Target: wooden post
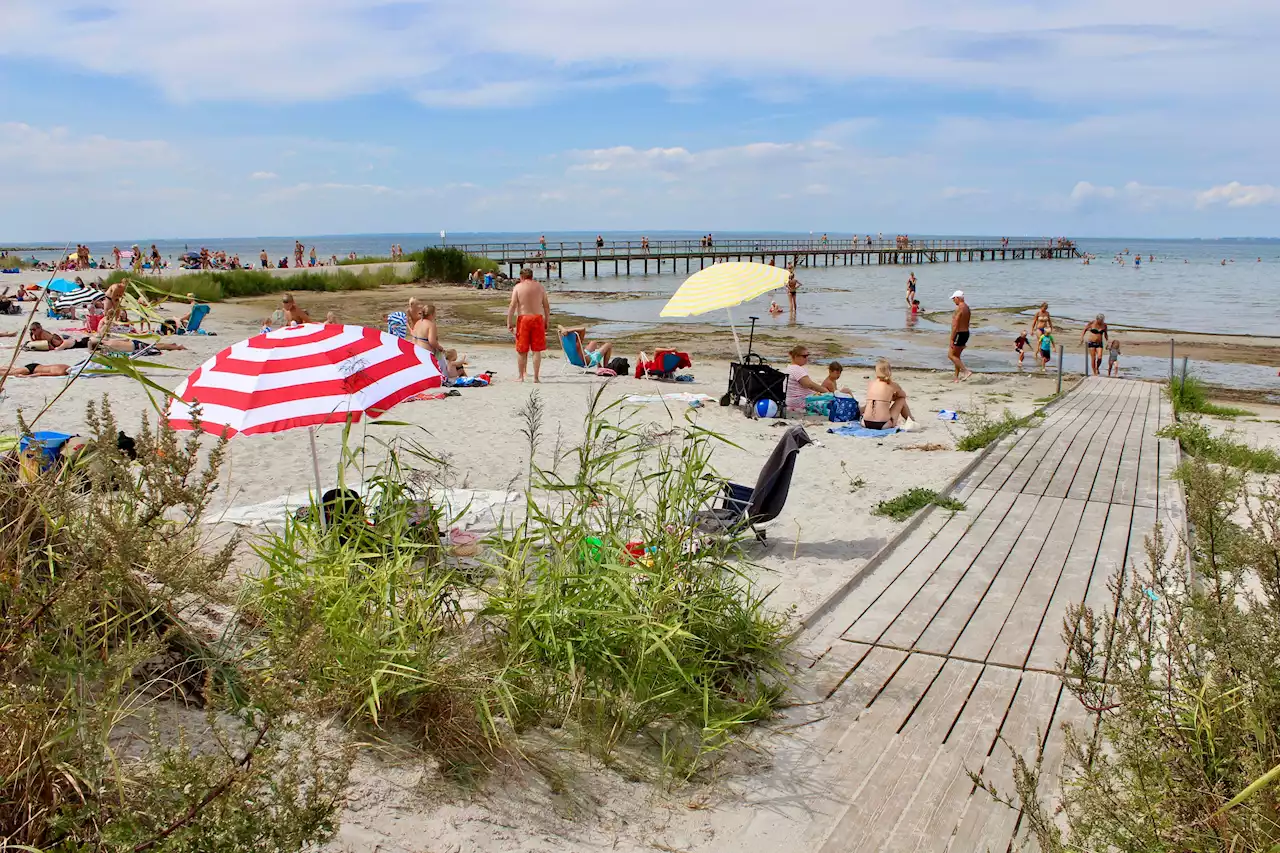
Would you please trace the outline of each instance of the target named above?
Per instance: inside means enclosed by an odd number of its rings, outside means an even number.
[[[1170,340],[1170,359],[1169,366],[1170,370],[1169,375],[1170,382],[1173,381],[1175,374],[1175,342],[1172,337]]]
[[[1058,366],[1057,389],[1057,395],[1061,396],[1062,392],[1063,374],[1065,346],[1059,343],[1058,350]]]

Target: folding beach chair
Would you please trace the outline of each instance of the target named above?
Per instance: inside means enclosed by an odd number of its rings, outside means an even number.
[[[596,368],[589,366],[582,341],[576,330],[560,336],[560,341],[565,357],[565,361],[562,365],[560,376],[572,372],[583,373],[594,373]]]
[[[207,317],[211,310],[211,306],[206,304],[199,304],[192,307],[189,319],[185,326],[179,325],[178,330],[178,334],[200,334],[207,335],[209,333],[201,329],[202,321]]]
[[[691,523],[700,530],[713,534],[736,535],[749,528],[759,542],[766,542],[766,533],[760,526],[776,518],[785,506],[793,474],[798,450],[813,442],[802,426],[793,426],[786,430],[760,472],[754,488],[723,480],[717,506],[695,513]]]
[[[652,360],[643,351],[639,353],[639,359],[636,371],[636,378],[648,378],[663,381],[673,381],[677,370],[687,367],[693,367],[689,354],[668,349],[662,349],[656,351]]]

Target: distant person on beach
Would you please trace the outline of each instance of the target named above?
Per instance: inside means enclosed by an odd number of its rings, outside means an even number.
[[[1121,352],[1121,345],[1118,338],[1113,337],[1110,341],[1108,361],[1108,376],[1118,376],[1119,372],[1118,360]]]
[[[952,294],[952,301],[956,306],[953,316],[950,332],[950,344],[948,358],[953,363],[955,371],[954,382],[966,380],[973,374],[962,362],[962,355],[970,336],[970,323],[971,311],[965,300],[964,291],[958,290]]]
[[[789,306],[789,313],[794,317],[797,312],[797,294],[800,283],[795,274],[794,262],[789,268],[789,276],[786,284],[786,288]]]
[[[916,301],[917,281],[913,271],[909,276],[907,284],[906,301],[909,308]]]
[[[327,312],[324,322],[325,325],[340,325],[340,322],[335,311],[332,310]]]
[[[799,343],[789,351],[791,363],[784,371],[787,375],[786,407],[790,411],[803,413],[806,409],[806,399],[809,394],[826,394],[826,389],[809,377],[807,366],[810,355],[808,347]]]
[[[1025,332],[1021,332],[1015,342],[1015,348],[1018,358],[1018,362],[1020,366],[1023,364],[1025,349],[1029,343],[1028,337]]]
[[[875,378],[869,383],[865,405],[862,410],[862,423],[865,428],[875,430],[896,428],[902,420],[911,418],[906,393],[898,383],[892,379],[891,365],[887,359],[879,358],[875,366]]]
[[[314,268],[317,264],[317,254],[316,247],[312,246],[309,253],[309,265]]]
[[[409,317],[412,324],[408,337],[410,341],[432,353],[445,379],[456,378],[459,374],[453,369],[454,365],[448,357],[447,352],[440,342],[436,308],[433,303],[420,304],[416,299],[411,299]]]
[[[1042,329],[1051,333],[1053,330],[1053,322],[1050,315],[1047,302],[1042,302],[1038,310],[1031,320],[1028,330],[1032,335],[1038,334]]]
[[[1089,357],[1089,362],[1092,366],[1094,376],[1100,375],[1100,370],[1103,354],[1103,349],[1108,337],[1108,328],[1103,314],[1099,313],[1093,322],[1087,325],[1081,335],[1081,342],[1085,344]]]
[[[518,356],[518,372],[520,381],[525,382],[529,352],[533,352],[533,381],[539,384],[541,359],[546,347],[546,332],[550,319],[549,299],[544,287],[534,279],[532,270],[526,267],[521,270],[519,281],[513,288],[507,316],[507,328],[515,336],[515,346]]]
[[[311,319],[305,310],[298,306],[291,294],[285,293],[282,298],[282,309],[284,313],[286,325],[293,323],[303,324],[311,322]]]
[[[778,305],[776,301],[771,301],[768,311],[773,316],[777,316],[783,313],[783,309]]]

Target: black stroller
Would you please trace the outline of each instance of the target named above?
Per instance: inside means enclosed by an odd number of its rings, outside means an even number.
[[[764,363],[764,359],[752,352],[755,324],[759,318],[751,315],[751,330],[747,352],[740,362],[731,362],[728,390],[720,399],[720,406],[738,405],[744,400],[753,406],[761,399],[775,400],[781,410],[785,404],[787,377],[785,373]]]

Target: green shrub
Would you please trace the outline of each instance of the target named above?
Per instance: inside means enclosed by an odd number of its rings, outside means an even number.
[[[1029,426],[1042,414],[1038,411],[1028,416],[1019,418],[1006,409],[1000,419],[992,419],[983,412],[966,415],[964,423],[965,430],[955,449],[962,451],[971,451],[981,449],[1019,429]]]
[[[1268,447],[1257,448],[1234,440],[1231,430],[1222,436],[1214,435],[1204,423],[1194,418],[1186,418],[1160,429],[1157,434],[1161,437],[1178,440],[1185,453],[1210,461],[1257,473],[1268,474],[1280,473],[1280,452]]]
[[[117,450],[118,427],[104,401],[102,411],[88,410],[89,451],[66,465],[19,486],[13,465],[0,468],[0,847],[6,849],[211,851],[229,849],[297,852],[330,835],[352,757],[347,749],[318,749],[315,719],[300,715],[287,686],[238,667],[235,654],[208,625],[207,613],[230,613],[222,583],[236,551],[235,538],[212,550],[202,539],[201,517],[216,486],[224,443],[201,451],[198,431],[181,441],[165,423],[154,433],[142,419],[135,466]],[[204,708],[203,726],[180,715],[183,705]]]
[[[174,276],[140,276],[128,271],[114,271],[106,280],[106,285],[121,280],[130,282],[143,293],[181,298],[192,292],[200,301],[213,302],[227,298],[244,297],[286,292],[367,290],[412,281],[412,276],[400,276],[391,266],[356,273],[345,270],[326,272],[301,271],[284,275],[261,270],[203,271]]]
[[[309,701],[358,722],[408,729],[452,767],[485,764],[489,753],[511,745],[514,734],[544,723],[577,731],[585,748],[605,756],[623,739],[642,732],[661,746],[663,761],[688,773],[744,726],[771,714],[780,696],[787,619],[767,612],[764,595],[753,592],[735,564],[735,545],[718,539],[696,547],[688,516],[708,500],[711,435],[691,428],[677,445],[654,446],[643,430],[632,431],[592,409],[586,441],[567,462],[571,475],[531,466],[524,521],[491,537],[489,557],[465,574],[444,556],[434,530],[450,522],[426,503],[415,503],[406,478],[424,466],[400,461],[398,451],[374,479],[382,496],[370,522],[320,531],[313,525],[295,523],[259,549],[267,568],[251,605],[269,637],[270,659],[290,662],[293,682],[306,685]],[[525,413],[532,457],[540,440],[540,406],[535,402]],[[642,558],[628,553],[629,542],[645,543]]]
[[[890,500],[879,502],[873,510],[873,514],[892,518],[897,521],[905,520],[926,506],[933,505],[953,511],[965,510],[965,504],[957,499],[941,496],[933,490],[922,488],[914,488]]]
[[[1227,418],[1255,415],[1257,413],[1241,408],[1220,406],[1209,401],[1206,386],[1192,373],[1184,377],[1172,378],[1166,384],[1165,392],[1171,402],[1175,415],[1186,413],[1195,413]]]
[[[487,272],[497,272],[499,267],[496,261],[469,254],[460,249],[439,247],[425,249],[415,254],[417,258],[414,279],[458,283],[465,282],[470,274],[477,269]]]
[[[1042,767],[1038,756],[1016,756],[1013,793],[983,787],[1021,811],[1024,825],[1045,853],[1109,849],[1120,853],[1270,851],[1280,846],[1275,773],[1280,760],[1280,602],[1280,482],[1274,480],[1251,487],[1239,473],[1195,459],[1183,464],[1176,476],[1184,488],[1192,540],[1183,548],[1158,527],[1146,543],[1146,560],[1111,582],[1112,600],[1099,609],[1072,607],[1062,625],[1068,648],[1063,684],[1068,694],[1086,710],[1066,731],[1066,755],[1061,812],[1037,797]]]

